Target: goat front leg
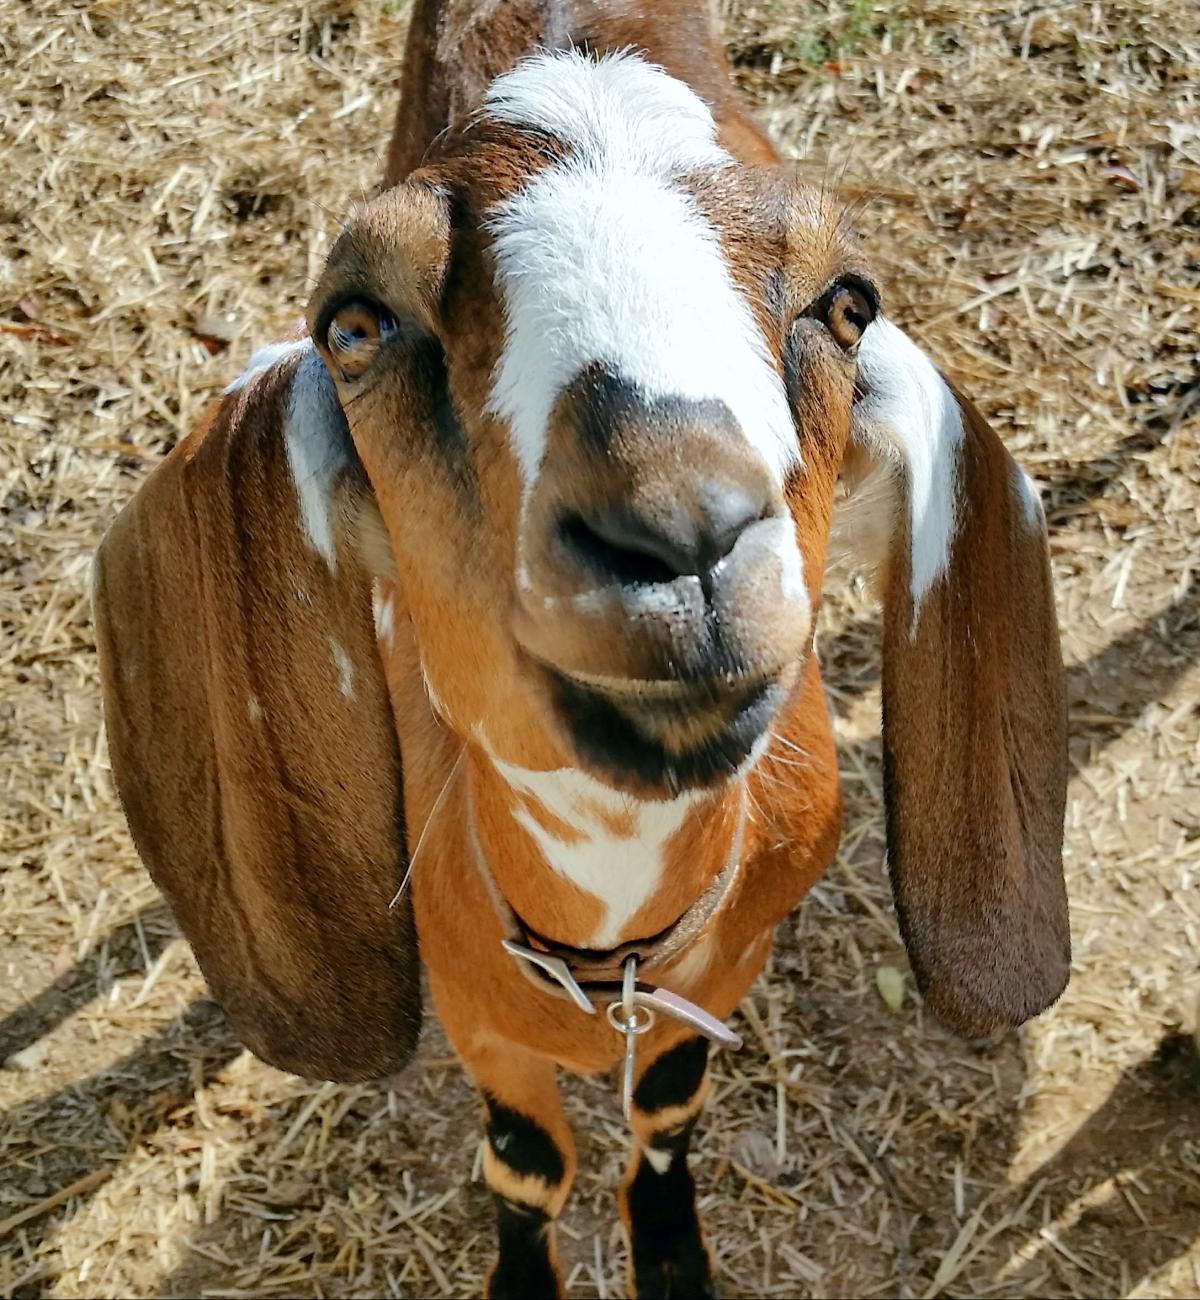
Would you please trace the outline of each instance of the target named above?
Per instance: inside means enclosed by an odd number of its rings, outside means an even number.
[[[489,1037],[484,1043],[475,1037],[468,1051],[460,1051],[466,1069],[481,1092],[486,1108],[485,1179],[496,1200],[499,1254],[487,1281],[487,1296],[495,1300],[561,1297],[564,1291],[554,1243],[554,1222],[566,1201],[576,1168],[575,1150],[557,1087],[554,1063],[506,1041]]]
[[[702,1300],[715,1295],[711,1263],[698,1216],[695,1184],[687,1162],[689,1141],[708,1092],[708,1043],[700,1037],[688,1037],[652,1058],[642,1069],[634,1090],[631,1121],[636,1141],[620,1193],[621,1214],[629,1237],[631,1292],[641,1300]]]

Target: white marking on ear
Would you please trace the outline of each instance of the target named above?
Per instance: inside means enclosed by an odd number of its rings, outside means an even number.
[[[1038,486],[1028,473],[1014,463],[1014,469],[1018,497],[1021,502],[1024,519],[1030,530],[1041,531],[1045,526],[1044,513]]]
[[[333,383],[323,362],[310,341],[305,341],[306,350],[293,376],[287,398],[285,421],[285,446],[289,467],[297,490],[302,522],[308,542],[326,561],[332,571],[336,571],[336,554],[333,532],[333,490],[336,478],[351,461],[345,421]]]
[[[911,594],[915,617],[925,593],[946,571],[957,523],[957,461],[964,434],[962,412],[948,384],[928,357],[899,328],[880,316],[865,330],[858,352],[859,378],[866,395],[853,408],[854,436],[877,457],[901,461],[908,487],[911,543]]]
[[[253,378],[269,369],[278,363],[298,353],[312,348],[311,338],[304,338],[273,343],[256,350],[251,356],[243,372],[223,390],[226,395],[238,392]]]
[[[600,900],[605,905],[605,916],[587,945],[605,949],[617,945],[634,914],[652,897],[661,882],[667,841],[679,829],[691,807],[704,796],[688,793],[666,802],[645,801],[621,794],[573,767],[540,772],[506,763],[488,751],[497,772],[516,792],[534,798],[547,812],[579,833],[580,841],[565,844],[522,807],[514,812],[515,819],[531,835],[550,868]],[[596,810],[597,806],[609,814],[632,819],[632,835],[618,835]]]
[[[354,666],[344,647],[331,635],[329,641],[331,656],[339,678],[339,686],[343,695],[350,699],[353,694]]]
[[[255,694],[251,693],[248,698],[247,705],[247,716],[251,722],[256,722],[260,720],[262,716],[262,710],[260,702],[258,698]]]
[[[634,55],[611,56],[597,60],[573,53],[535,56],[493,83],[484,112],[509,123],[552,132],[573,151],[570,157],[538,172],[521,191],[492,210],[490,222],[507,325],[507,339],[496,369],[488,409],[507,422],[526,491],[536,482],[545,450],[548,420],[559,394],[586,366],[596,363],[635,385],[645,397],[721,401],[779,482],[799,461],[798,444],[783,384],[752,311],[731,278],[717,234],[682,187],[689,173],[730,167],[733,160],[716,145],[712,114],[690,88]]]

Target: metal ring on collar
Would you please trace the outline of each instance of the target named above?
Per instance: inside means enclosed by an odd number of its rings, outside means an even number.
[[[618,1033],[625,1034],[640,1035],[652,1029],[656,1019],[653,1009],[645,1007],[634,1007],[630,1016],[625,1018],[621,1001],[613,1001],[607,1005],[606,1012],[609,1022]]]

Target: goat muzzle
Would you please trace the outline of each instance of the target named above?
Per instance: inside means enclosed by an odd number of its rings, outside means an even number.
[[[703,784],[732,771],[745,759],[786,695],[806,646],[812,616],[794,526],[779,485],[721,402],[644,399],[617,382],[588,373],[568,389],[556,406],[543,463],[527,497],[520,536],[515,631],[520,646],[540,667],[579,758],[625,784]]]

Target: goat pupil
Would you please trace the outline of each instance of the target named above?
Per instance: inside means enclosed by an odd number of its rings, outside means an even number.
[[[841,296],[841,307],[840,314],[844,322],[860,333],[864,331],[869,321],[869,309],[862,295],[854,290],[845,290]]]

